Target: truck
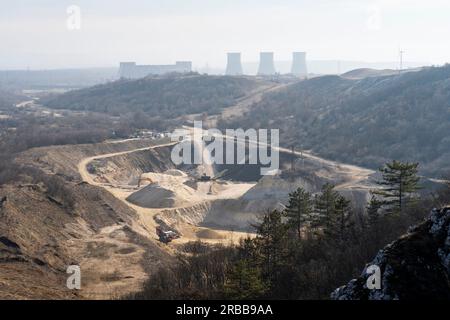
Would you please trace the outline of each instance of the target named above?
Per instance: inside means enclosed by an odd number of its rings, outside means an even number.
[[[159,241],[166,244],[170,243],[172,240],[180,238],[180,235],[174,231],[170,230],[163,230],[163,228],[161,226],[157,226],[156,228],[156,232],[159,238]]]

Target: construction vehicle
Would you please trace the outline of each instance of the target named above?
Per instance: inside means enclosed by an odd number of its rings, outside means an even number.
[[[223,177],[228,170],[226,169],[220,172],[216,175],[213,177],[210,176],[205,173],[201,176],[200,177],[198,180],[202,182],[215,181]]]
[[[156,228],[156,232],[159,238],[159,241],[166,244],[170,243],[172,240],[180,238],[180,235],[174,231],[170,230],[163,230],[161,226],[157,226]]]
[[[206,182],[211,181],[211,177],[205,174],[204,174],[200,177],[199,181],[204,182]]]

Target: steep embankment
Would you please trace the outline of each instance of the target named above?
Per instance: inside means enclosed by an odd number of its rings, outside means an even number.
[[[153,145],[170,141],[168,140],[158,141],[147,139],[129,139],[131,140],[114,141],[103,143],[75,145],[54,146],[30,149],[19,156],[16,161],[21,164],[39,168],[47,172],[65,177],[71,180],[77,180],[81,179],[78,169],[79,162],[88,157],[92,157],[98,155],[110,154],[124,152],[131,150],[142,149],[144,150]]]
[[[0,188],[0,269],[0,298],[110,298],[138,291],[141,285],[153,271],[170,263],[172,257],[160,244],[153,241],[148,237],[149,232],[139,222],[139,215],[131,208],[104,189],[82,182],[81,177],[77,170],[78,162],[88,155],[121,150],[145,146],[148,148],[148,141],[125,141],[92,145],[66,146],[33,149],[22,154],[16,161],[31,168],[22,179],[31,183],[20,182]],[[66,289],[66,267],[72,264],[80,265],[82,274],[82,290],[75,292]]]
[[[109,298],[122,294],[139,290],[140,285],[152,271],[168,262],[169,256],[155,244],[147,240],[135,226],[136,214],[109,193],[90,185],[64,182],[63,196],[55,195],[46,185],[21,185],[0,187],[0,197],[2,201],[0,208],[0,233],[4,245],[0,251],[0,298],[81,298],[85,297],[98,298]],[[80,265],[83,277],[82,290],[75,292],[67,290],[65,286],[67,265]]]
[[[170,160],[169,162],[171,146],[169,144],[168,146],[134,151],[130,153],[126,152],[126,153],[110,156],[96,158],[88,163],[87,166],[89,173],[96,175],[100,179],[107,183],[122,185],[138,185],[142,174],[149,172],[162,172],[166,170],[174,168],[174,166]]]
[[[395,299],[406,300],[420,300],[424,299],[441,300],[450,300],[450,207],[440,210],[433,210],[428,220],[421,224],[411,229],[409,233],[382,249],[368,266],[375,265],[381,269],[381,290],[368,290],[366,283],[369,276],[366,268],[359,278],[352,280],[346,285],[337,289],[332,295],[332,299],[345,300],[391,300]]]

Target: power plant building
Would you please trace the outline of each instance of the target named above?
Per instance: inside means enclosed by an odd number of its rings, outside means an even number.
[[[274,61],[274,56],[273,52],[261,52],[260,55],[260,62],[257,74],[260,75],[272,75],[276,74],[275,66]]]
[[[132,79],[141,78],[145,77],[149,75],[160,75],[174,72],[183,73],[187,73],[192,71],[192,62],[188,61],[178,61],[173,65],[138,65],[134,62],[121,62],[119,70],[119,78],[125,78]]]
[[[307,75],[306,54],[306,52],[293,52],[293,58],[292,62],[291,73],[296,76],[302,77],[306,77]]]
[[[243,70],[241,60],[241,53],[228,53],[227,56],[227,65],[225,74],[230,76],[241,75],[243,74]]]

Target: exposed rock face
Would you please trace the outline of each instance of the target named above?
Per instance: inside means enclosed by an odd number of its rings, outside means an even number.
[[[367,265],[359,278],[351,280],[348,284],[337,289],[332,294],[330,298],[340,300],[391,300],[395,299],[404,300],[430,299],[437,300],[450,300],[450,207],[441,210],[433,209],[429,218],[423,223],[411,229],[409,233],[390,244],[380,251],[372,262]],[[366,283],[371,274],[367,274],[367,268],[371,265],[375,265],[381,268],[381,289],[375,289],[369,290]]]

